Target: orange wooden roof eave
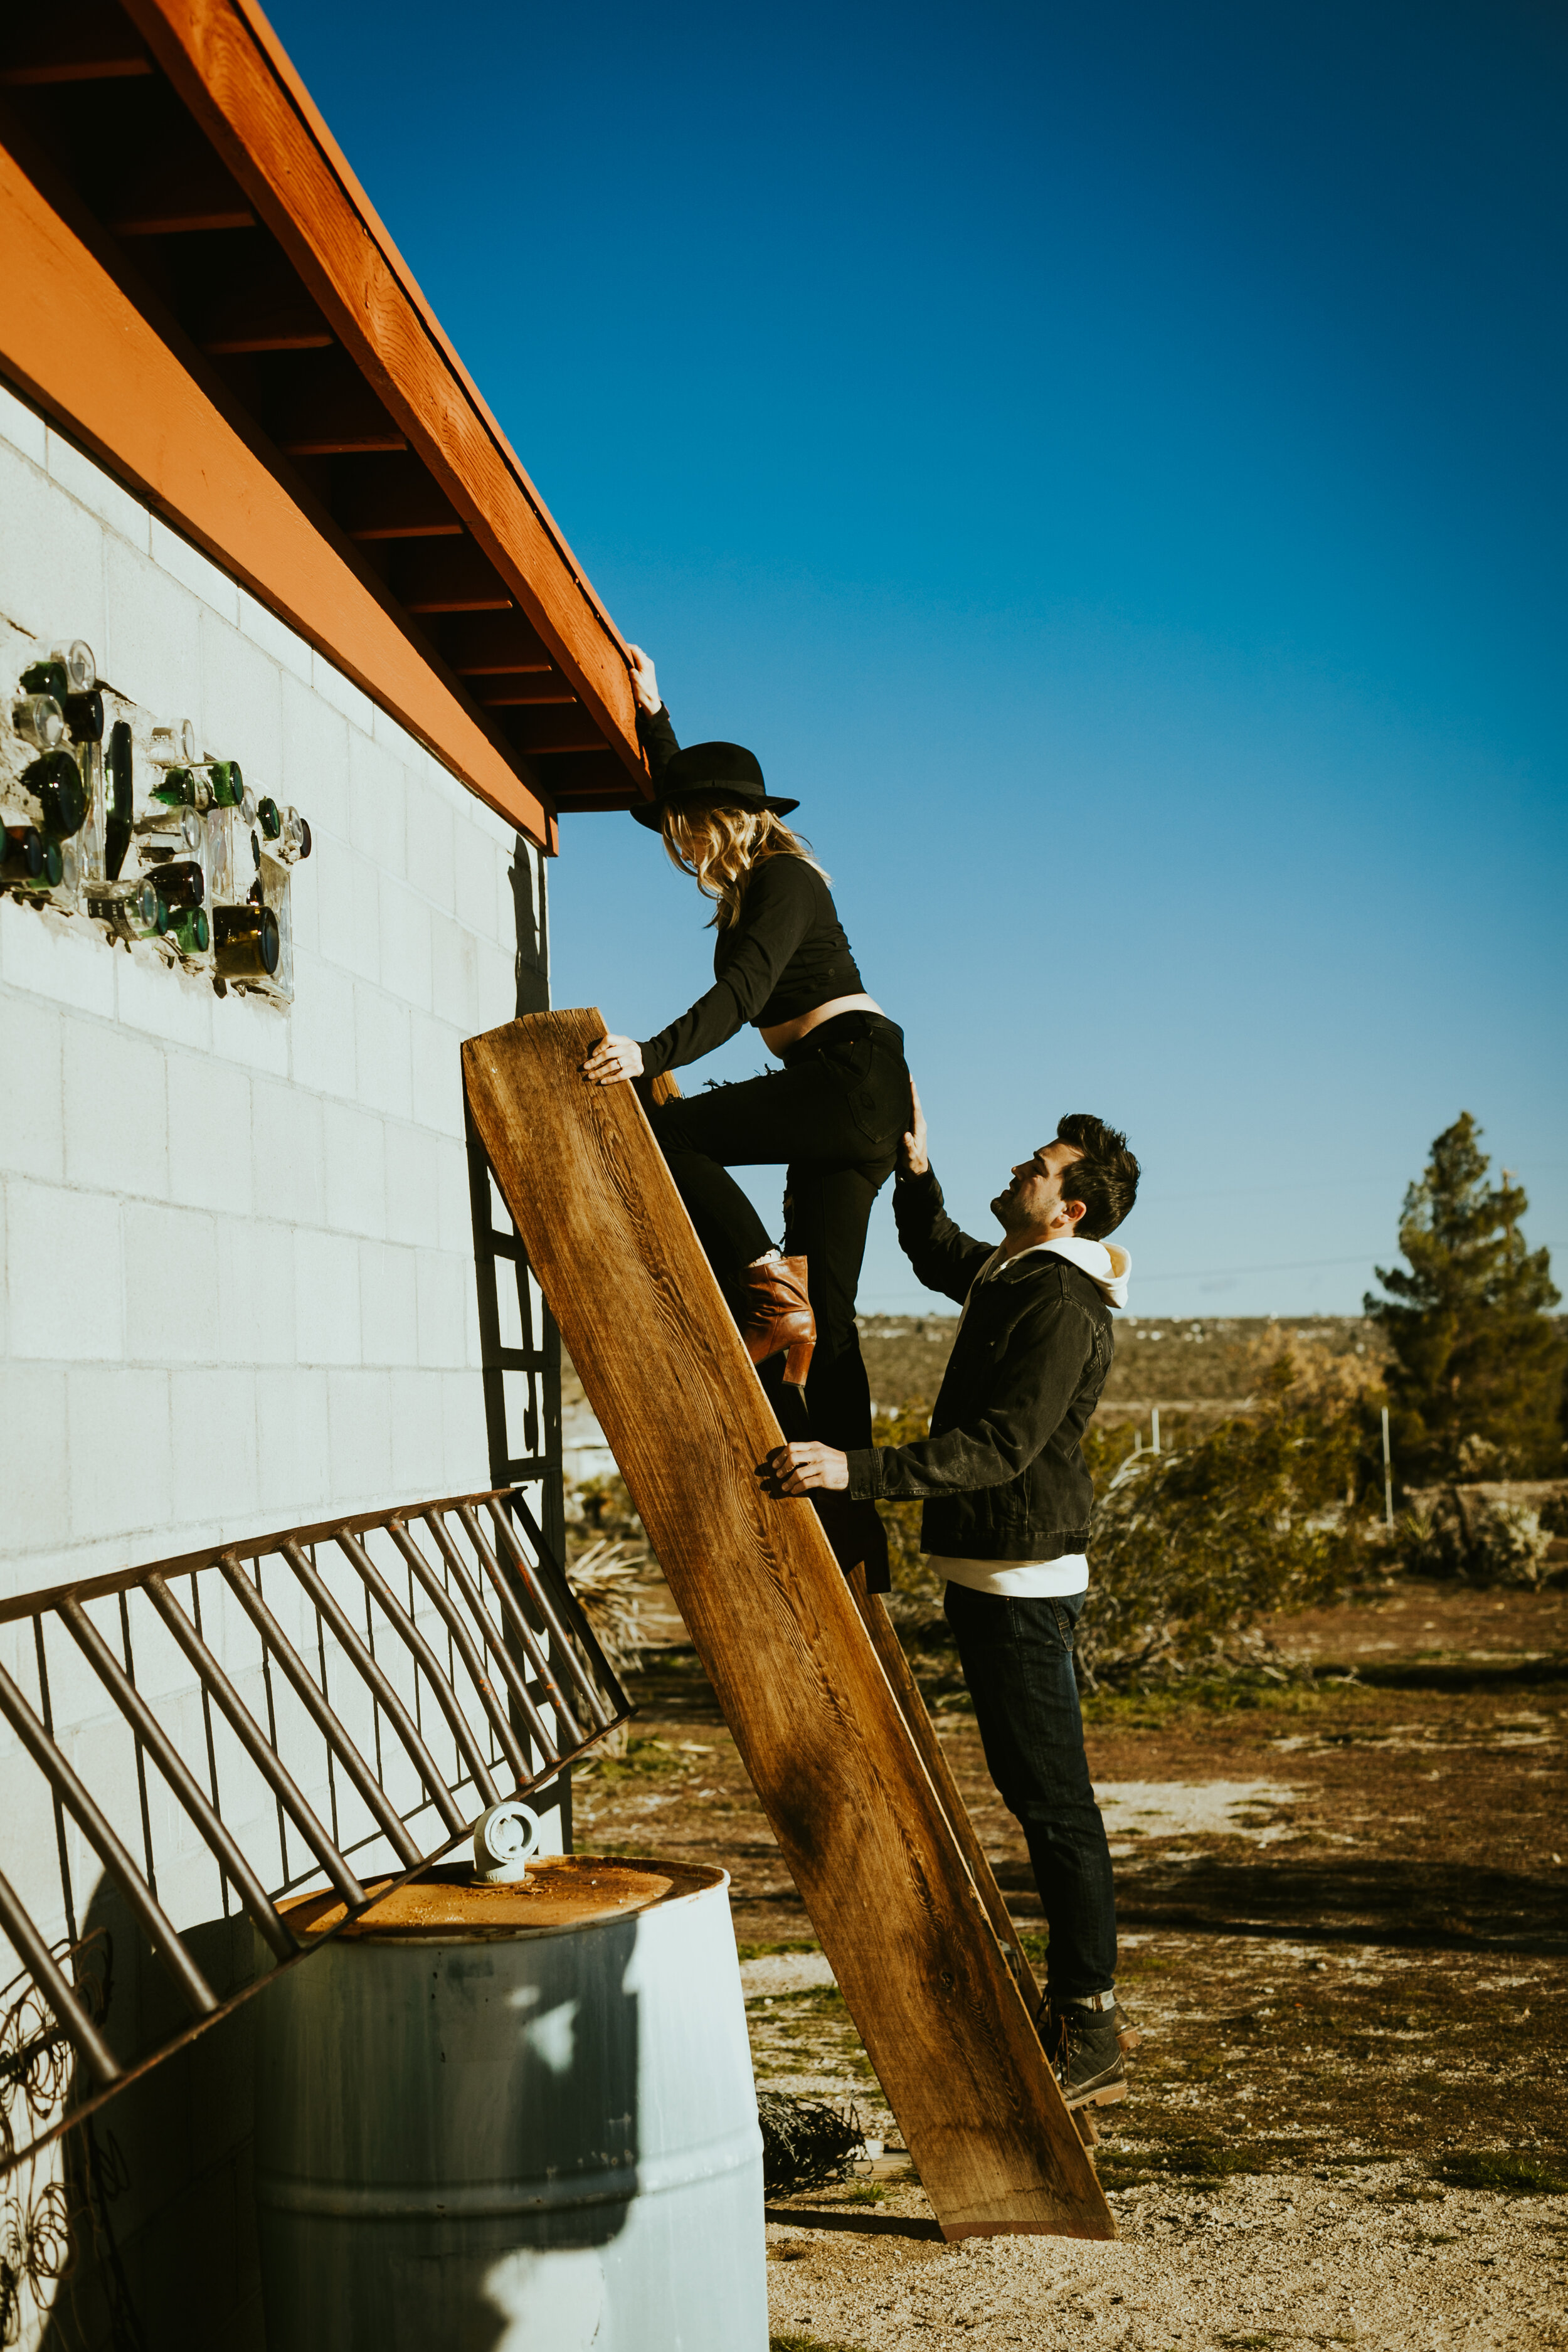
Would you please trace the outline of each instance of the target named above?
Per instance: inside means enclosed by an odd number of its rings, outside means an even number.
[[[4,148],[0,146],[0,231],[7,258],[6,299],[0,315],[0,368],[39,407],[312,646],[429,749],[479,799],[550,855],[559,848],[554,810],[524,782],[371,593],[195,383],[173,352]]]
[[[640,797],[651,791],[639,742],[625,645],[350,169],[261,11],[249,0],[124,0],[129,12],[162,68],[292,260],[345,349],[399,424],[538,630]]]

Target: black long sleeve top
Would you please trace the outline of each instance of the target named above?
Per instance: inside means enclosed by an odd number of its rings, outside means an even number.
[[[1085,1549],[1093,1489],[1079,1444],[1110,1369],[1113,1342],[1109,1310],[1090,1277],[1068,1261],[1036,1251],[1018,1255],[975,1286],[993,1254],[992,1245],[963,1234],[947,1214],[933,1171],[898,1182],[894,1202],[900,1244],[921,1284],[965,1305],[964,1314],[933,1411],[929,1437],[904,1446],[852,1450],[847,1455],[851,1496],[923,1499],[922,1548],[931,1554],[982,1559],[1050,1560]]]
[[[746,1024],[767,1027],[794,1019],[835,998],[863,993],[863,982],[823,875],[804,858],[788,853],[763,859],[748,877],[737,921],[718,930],[714,951],[715,984],[679,1018],[641,1046],[645,1074],[651,1076],[688,1064],[716,1049]],[[652,717],[638,710],[638,729],[657,780],[679,746],[663,705]]]

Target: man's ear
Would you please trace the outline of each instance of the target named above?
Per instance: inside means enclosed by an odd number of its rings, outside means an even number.
[[[1064,1199],[1061,1203],[1061,1212],[1069,1221],[1075,1234],[1079,1223],[1087,1213],[1087,1205],[1080,1200]]]

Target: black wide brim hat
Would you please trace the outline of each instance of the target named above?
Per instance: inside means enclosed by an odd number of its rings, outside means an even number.
[[[632,808],[637,822],[652,830],[660,830],[666,812],[673,808],[692,815],[705,808],[736,810],[752,814],[770,813],[783,817],[799,806],[798,799],[770,796],[766,792],[762,769],[753,753],[742,747],[722,741],[687,746],[673,754],[661,775],[654,801]]]

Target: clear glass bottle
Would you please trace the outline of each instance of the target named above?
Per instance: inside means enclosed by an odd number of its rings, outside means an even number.
[[[201,819],[195,809],[178,805],[167,808],[155,805],[146,815],[135,820],[132,830],[139,843],[149,852],[177,856],[182,852],[198,852],[204,836]]]
[[[47,754],[53,751],[64,742],[67,719],[61,703],[52,693],[33,693],[21,698],[13,706],[12,721],[18,734],[37,750]]]
[[[89,914],[105,922],[115,935],[131,940],[163,936],[169,927],[169,912],[151,878],[139,877],[89,887],[87,894]]]

